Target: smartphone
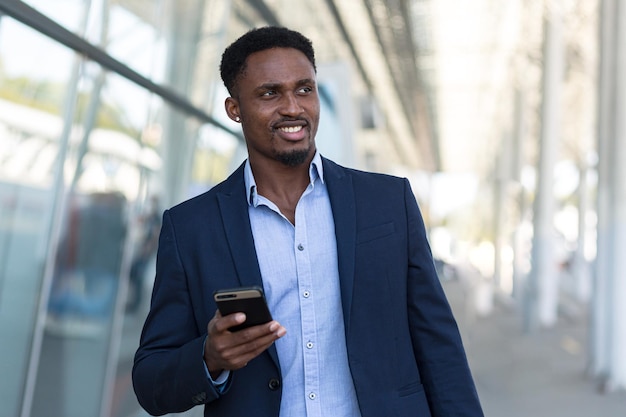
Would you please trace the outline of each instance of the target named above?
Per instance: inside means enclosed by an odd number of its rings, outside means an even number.
[[[266,302],[262,288],[257,286],[218,290],[214,294],[214,299],[221,314],[223,316],[238,312],[242,312],[246,314],[246,321],[239,325],[230,328],[229,331],[236,331],[244,329],[248,327],[265,323],[271,321],[272,317]]]

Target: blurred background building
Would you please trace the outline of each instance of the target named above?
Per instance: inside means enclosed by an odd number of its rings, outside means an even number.
[[[224,113],[226,92],[217,72],[222,50],[250,27],[281,24],[300,31],[313,40],[317,56],[322,119],[316,142],[322,154],[344,165],[409,177],[424,213],[441,279],[461,290],[459,322],[501,315],[503,305],[514,319],[506,323],[519,335],[556,332],[561,320],[584,327],[583,339],[567,346],[579,353],[575,367],[586,377],[588,392],[602,391],[623,407],[624,413],[599,415],[626,415],[626,186],[626,5],[619,0],[195,0],[0,0],[0,374],[0,416],[126,417],[143,415],[132,393],[130,372],[151,290],[156,237],[162,210],[214,186],[242,162],[246,154],[241,131]],[[479,391],[486,386],[477,372]]]

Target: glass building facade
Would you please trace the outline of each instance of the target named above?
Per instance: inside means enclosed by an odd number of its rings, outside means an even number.
[[[133,356],[148,307],[154,267],[155,243],[162,209],[204,191],[226,177],[246,156],[240,129],[225,116],[222,103],[226,95],[217,71],[223,48],[250,27],[283,23],[310,36],[316,45],[323,122],[318,133],[318,146],[324,155],[355,168],[384,169],[385,157],[406,153],[385,138],[409,135],[401,131],[408,121],[380,124],[385,104],[376,105],[376,95],[360,67],[359,55],[347,41],[333,2],[279,2],[211,0],[1,0],[0,5],[0,336],[0,400],[3,416],[124,417],[142,415],[132,390],[131,371]],[[368,139],[376,131],[377,142]]]

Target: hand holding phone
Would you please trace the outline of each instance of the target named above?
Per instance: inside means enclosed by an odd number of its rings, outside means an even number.
[[[239,325],[230,328],[229,330],[234,332],[249,327],[269,322],[272,318],[261,287],[255,286],[251,287],[244,287],[229,289],[219,290],[214,293],[214,299],[221,314],[223,316],[239,312],[243,312],[246,316],[246,321]]]
[[[286,334],[286,329],[272,319],[261,287],[246,287],[215,291],[214,299],[218,307],[220,314],[216,313],[207,325],[207,337],[204,349],[204,359],[211,376],[216,377],[222,370],[236,370],[242,368],[272,345],[275,341]],[[224,320],[223,316],[227,316],[239,312],[246,314],[246,321],[240,324],[232,318]],[[257,326],[247,331],[246,335],[237,334],[237,331],[252,326]],[[232,324],[229,329],[224,328]],[[268,325],[260,326],[264,323]],[[272,322],[271,326],[268,322]]]

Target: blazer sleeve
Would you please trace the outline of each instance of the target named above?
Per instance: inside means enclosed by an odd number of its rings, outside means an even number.
[[[179,255],[176,233],[168,210],[164,212],[157,256],[156,273],[151,308],[143,328],[139,347],[135,355],[133,370],[133,384],[139,402],[144,409],[154,416],[185,411],[196,405],[207,403],[217,399],[220,395],[207,376],[203,360],[203,349],[206,331],[200,333],[195,317],[190,298],[186,273]]]
[[[410,329],[415,356],[431,411],[433,417],[482,417],[483,414],[456,322],[434,267],[431,250],[427,240],[424,224],[415,197],[407,180],[405,180],[405,198],[408,222],[409,261],[407,291]]]

